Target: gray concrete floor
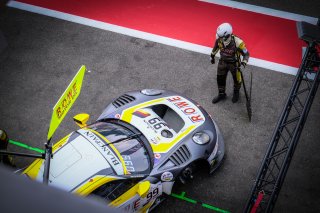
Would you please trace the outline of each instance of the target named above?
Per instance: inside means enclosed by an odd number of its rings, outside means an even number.
[[[5,129],[13,140],[24,142],[36,147],[43,147],[52,112],[52,108],[80,66],[84,63],[91,72],[86,74],[81,94],[74,106],[60,126],[52,140],[55,141],[77,128],[72,119],[73,115],[84,112],[89,113],[92,121],[96,120],[109,101],[126,91],[147,88],[159,88],[173,90],[184,94],[200,103],[214,118],[222,130],[226,145],[226,158],[220,170],[214,176],[209,176],[202,170],[189,185],[175,185],[174,193],[186,192],[187,197],[233,212],[241,212],[244,206],[275,126],[292,83],[295,77],[252,66],[246,68],[246,73],[253,72],[253,118],[250,124],[247,119],[244,95],[242,94],[240,103],[232,104],[231,76],[228,80],[228,99],[216,105],[211,105],[211,99],[217,93],[216,82],[216,65],[211,65],[209,56],[135,38],[51,18],[14,9],[8,8],[0,14],[0,28],[7,39],[8,46],[0,55],[0,128]],[[279,198],[274,212],[320,212],[320,189],[318,178],[320,174],[319,139],[320,98],[319,92],[315,99]],[[154,212],[205,212],[209,210],[170,197]],[[18,166],[30,164],[30,159],[17,160]]]

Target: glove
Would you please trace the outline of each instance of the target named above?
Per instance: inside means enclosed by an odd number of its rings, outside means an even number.
[[[211,56],[211,63],[214,64],[215,64],[215,56]]]
[[[244,69],[246,67],[247,63],[246,61],[242,61],[241,64],[243,67]]]

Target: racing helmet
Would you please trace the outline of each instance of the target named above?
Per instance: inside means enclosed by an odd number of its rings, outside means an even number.
[[[219,25],[217,29],[217,37],[219,38],[223,38],[225,42],[228,39],[232,33],[232,26],[228,23],[224,23],[220,25]]]

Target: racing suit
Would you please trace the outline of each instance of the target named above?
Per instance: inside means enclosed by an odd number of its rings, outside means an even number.
[[[214,46],[211,53],[212,63],[216,60],[214,58],[216,54],[220,51],[220,59],[218,65],[217,76],[217,80],[219,95],[218,97],[223,98],[227,95],[225,93],[226,85],[226,80],[229,69],[233,77],[234,85],[234,95],[232,101],[237,102],[239,98],[239,91],[241,87],[241,76],[238,67],[241,65],[245,66],[248,61],[249,57],[249,53],[242,39],[232,34],[230,43],[226,45],[224,43],[223,38],[217,38]],[[219,98],[216,102],[213,101],[214,104],[220,100]],[[240,55],[243,57],[242,62]]]

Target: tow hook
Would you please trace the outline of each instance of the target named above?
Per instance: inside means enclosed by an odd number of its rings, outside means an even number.
[[[191,167],[186,167],[188,168],[185,168],[182,172],[180,176],[180,181],[184,184],[188,181],[192,179],[193,179],[193,171]]]

